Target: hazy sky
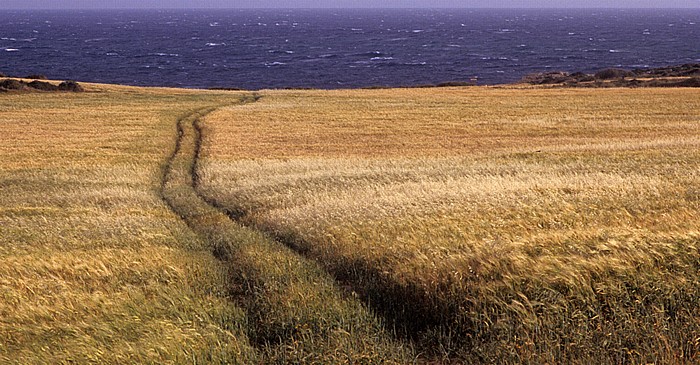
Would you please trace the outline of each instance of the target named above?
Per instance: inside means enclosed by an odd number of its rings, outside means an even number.
[[[29,9],[124,8],[354,8],[406,8],[449,7],[516,8],[574,8],[587,7],[642,8],[700,8],[700,0],[485,0],[481,1],[477,0],[0,0],[0,9]]]

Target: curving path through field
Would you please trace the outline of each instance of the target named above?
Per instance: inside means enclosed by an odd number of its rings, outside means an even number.
[[[299,255],[284,245],[255,230],[236,223],[223,212],[205,201],[196,191],[196,169],[201,133],[197,126],[199,121],[218,107],[207,107],[194,112],[178,120],[178,137],[174,151],[166,163],[162,184],[162,197],[176,214],[210,245],[211,252],[229,267],[228,279],[231,299],[245,311],[248,317],[247,334],[250,341],[257,349],[264,363],[358,363],[406,363],[411,361],[411,351],[405,343],[395,340],[377,317],[356,298],[346,294],[320,265]],[[237,104],[255,102],[259,97],[254,94],[241,96]]]

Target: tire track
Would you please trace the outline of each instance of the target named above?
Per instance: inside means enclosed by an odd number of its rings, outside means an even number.
[[[178,136],[173,153],[166,162],[161,189],[162,198],[174,212],[184,220],[191,229],[206,241],[212,253],[227,266],[230,295],[236,305],[244,309],[248,318],[247,334],[252,345],[259,350],[264,363],[411,363],[410,351],[404,343],[394,339],[375,315],[361,302],[354,297],[345,295],[334,279],[317,263],[301,256],[283,244],[254,229],[238,224],[223,211],[213,206],[198,194],[196,169],[201,147],[201,128],[199,121],[218,107],[206,107],[198,110],[180,119],[177,124]],[[238,105],[257,101],[260,97],[256,94],[248,94],[240,99]]]
[[[242,226],[260,233],[269,239],[285,246],[307,261],[315,263],[332,278],[338,287],[342,288],[344,295],[353,297],[382,318],[387,327],[392,328],[392,336],[413,346],[417,343],[421,344],[419,349],[425,352],[421,357],[445,356],[445,350],[435,351],[441,345],[434,334],[452,331],[449,340],[466,337],[466,333],[460,333],[444,324],[453,323],[465,309],[453,304],[433,297],[419,285],[411,282],[400,282],[377,264],[360,258],[349,258],[342,256],[329,256],[321,248],[305,240],[293,232],[278,232],[252,222],[244,220],[248,212],[243,208],[224,203],[214,196],[207,196],[199,190],[200,178],[197,172],[202,146],[202,136],[207,130],[198,119],[194,124],[198,137],[193,173],[193,186],[199,197],[209,205],[224,213],[233,221]]]

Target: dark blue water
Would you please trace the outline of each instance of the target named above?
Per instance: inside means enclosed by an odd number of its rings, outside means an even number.
[[[700,10],[466,10],[346,10],[86,11],[77,12],[19,11],[0,11],[0,72],[13,75],[44,74],[52,78],[112,83],[190,87],[236,87],[250,89],[296,87],[341,88],[382,85],[395,86],[470,80],[476,76],[481,84],[512,83],[528,73],[548,70],[593,71],[608,67],[641,68],[700,62]]]

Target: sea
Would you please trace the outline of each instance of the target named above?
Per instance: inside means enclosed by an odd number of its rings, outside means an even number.
[[[326,9],[248,10],[168,10],[0,11],[0,73],[17,76],[43,74],[50,78],[144,86],[166,86],[192,88],[237,88],[253,90],[271,88],[353,88],[383,86],[415,86],[457,81],[491,85],[514,82],[528,74],[547,71],[592,72],[605,68],[647,68],[700,62],[700,9],[559,9],[539,10],[509,9],[505,10],[469,9]]]

